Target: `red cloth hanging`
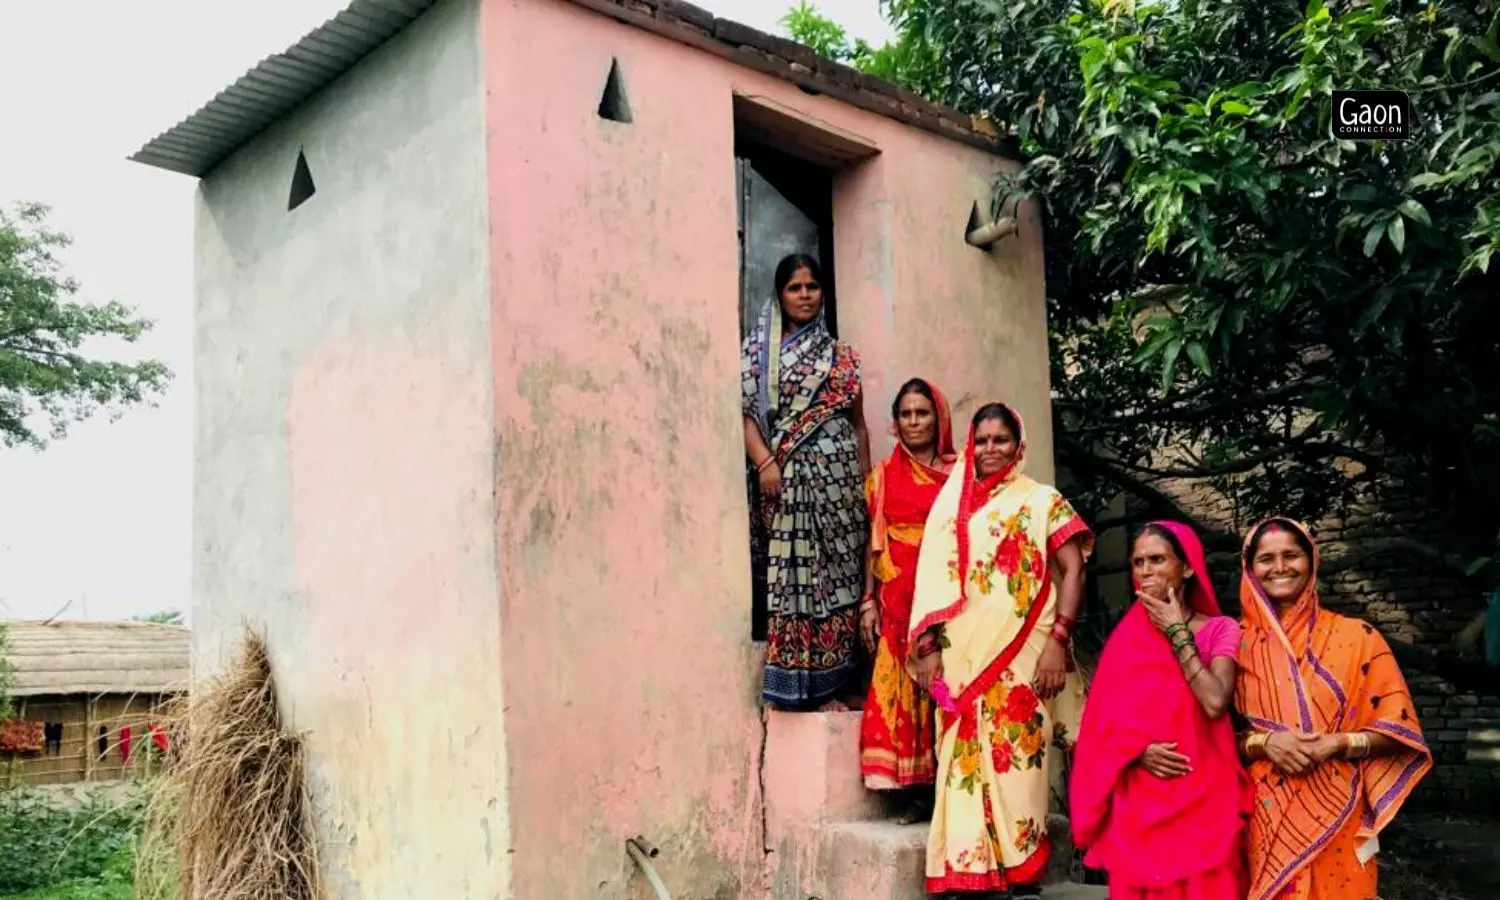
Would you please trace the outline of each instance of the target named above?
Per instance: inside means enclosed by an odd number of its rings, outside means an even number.
[[[0,723],[0,752],[15,753],[30,753],[41,752],[45,746],[45,723],[18,719],[11,719]]]
[[[122,762],[129,764],[132,749],[132,730],[130,726],[123,726],[120,730],[119,740]]]
[[[157,749],[163,753],[167,753],[169,746],[167,732],[157,723],[151,723],[148,727],[152,743]]]

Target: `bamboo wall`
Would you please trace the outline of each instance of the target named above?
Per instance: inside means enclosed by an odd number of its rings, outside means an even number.
[[[161,755],[152,748],[148,726],[162,719],[161,710],[168,697],[139,695],[89,695],[16,697],[13,703],[17,718],[44,723],[63,723],[60,749],[49,748],[40,753],[0,754],[0,785],[11,787],[117,780],[145,776],[162,765]],[[131,729],[130,758],[126,763],[121,742],[121,728]],[[101,725],[105,730],[104,753],[99,748]]]

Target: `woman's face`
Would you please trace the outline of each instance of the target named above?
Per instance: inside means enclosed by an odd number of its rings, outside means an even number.
[[[1272,601],[1279,606],[1291,605],[1300,598],[1311,576],[1312,561],[1293,536],[1285,530],[1275,530],[1263,534],[1254,550],[1251,563],[1252,573]]]
[[[1140,589],[1162,599],[1168,599],[1170,590],[1180,599],[1183,595],[1183,587],[1192,573],[1190,566],[1178,556],[1170,543],[1158,535],[1147,532],[1136,539],[1132,552],[1131,567],[1133,578]]]
[[[1019,448],[1019,443],[1016,436],[1002,420],[990,418],[983,421],[977,426],[974,437],[975,468],[977,476],[982,479],[995,475],[999,472],[1015,458]]]
[[[897,427],[900,440],[912,452],[929,451],[936,442],[937,420],[936,411],[932,402],[926,397],[916,391],[910,391],[901,397],[898,409]]]
[[[803,267],[796,270],[781,292],[780,303],[784,315],[794,327],[801,327],[813,321],[821,310],[822,300],[822,287],[814,278],[810,269]]]

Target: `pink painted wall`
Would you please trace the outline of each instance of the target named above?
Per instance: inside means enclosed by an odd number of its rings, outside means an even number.
[[[1031,422],[1035,473],[1051,474],[1039,234],[1034,221],[990,255],[966,246],[961,237],[973,201],[987,197],[995,158],[734,66],[726,61],[555,0],[484,0],[481,20],[488,116],[497,529],[514,896],[521,899],[633,897],[624,839],[641,833],[662,847],[659,868],[677,897],[762,897],[766,866],[760,782],[759,648],[751,644],[739,392],[732,96],[737,92],[765,96],[867,139],[882,153],[839,176],[835,234],[841,329],[864,352],[870,420],[884,423],[893,386],[912,373],[933,377],[970,412],[980,398],[1010,397]],[[631,126],[602,121],[594,114],[612,57],[620,59],[635,120]]]

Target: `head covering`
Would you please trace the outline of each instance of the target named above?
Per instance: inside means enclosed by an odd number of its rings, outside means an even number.
[[[1176,538],[1186,555],[1185,561],[1195,576],[1186,592],[1189,605],[1196,613],[1211,617],[1223,615],[1208,569],[1205,552],[1201,541],[1191,527],[1177,522],[1160,520],[1149,523],[1147,527],[1155,526],[1169,532]],[[1134,581],[1134,586],[1139,590],[1140,584]]]
[[[1307,653],[1311,630],[1318,618],[1321,607],[1317,585],[1320,562],[1320,552],[1310,530],[1305,524],[1289,518],[1276,516],[1265,520],[1247,533],[1242,553],[1241,599],[1245,627],[1263,629],[1274,635],[1292,657]],[[1277,530],[1300,535],[1312,550],[1307,581],[1297,599],[1283,616],[1253,572],[1252,554],[1257,536]],[[1311,721],[1303,716],[1304,730],[1311,730]]]
[[[756,328],[747,338],[743,355],[750,364],[749,376],[755,383],[745,386],[749,396],[745,412],[757,422],[764,437],[769,441],[772,434],[771,423],[776,418],[780,389],[780,375],[784,362],[825,351],[835,342],[826,324],[826,302],[820,306],[815,319],[784,335],[785,325],[779,297],[773,295],[763,306]]]
[[[986,478],[979,477],[975,461],[975,436],[979,422],[971,422],[965,452],[965,463],[956,526],[956,535],[958,550],[959,600],[954,610],[961,610],[967,599],[967,588],[971,556],[969,524],[974,514],[981,509],[1001,490],[1022,474],[1025,457],[1024,424],[1018,412],[1007,404],[996,402],[984,406],[1001,406],[1009,412],[1017,426],[1015,455],[1001,470]]]
[[[1077,743],[1070,791],[1071,823],[1077,845],[1088,850],[1087,864],[1106,868],[1129,884],[1164,885],[1220,868],[1237,853],[1249,799],[1248,784],[1238,760],[1232,724],[1227,714],[1210,721],[1189,685],[1166,637],[1154,626],[1144,608],[1136,602],[1110,636],[1093,679]],[[1153,522],[1175,535],[1196,575],[1191,603],[1196,611],[1212,616],[1219,612],[1201,541],[1190,527],[1177,522]],[[1192,771],[1181,777],[1161,779],[1135,764],[1147,746],[1157,742],[1176,742],[1175,751],[1189,757]]]
[[[951,409],[946,397],[936,384],[925,378],[918,378],[931,392],[937,421],[936,444],[938,459],[951,463],[956,460],[957,455],[952,424]],[[909,457],[912,453],[900,438],[899,416],[891,421],[891,433],[896,439],[896,452],[905,452]]]

